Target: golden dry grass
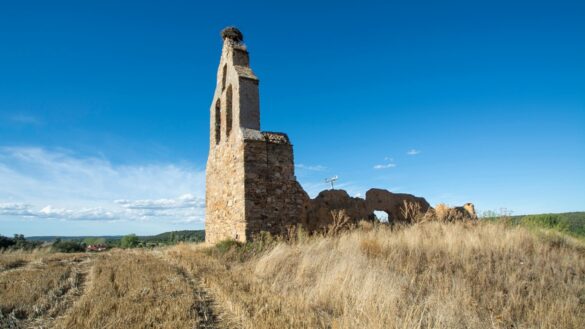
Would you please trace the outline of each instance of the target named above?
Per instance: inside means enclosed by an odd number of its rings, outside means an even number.
[[[462,223],[444,224],[434,222],[393,230],[383,226],[354,231],[335,237],[320,237],[293,244],[281,243],[265,254],[243,262],[225,260],[238,259],[227,255],[215,257],[203,249],[180,246],[168,251],[169,257],[177,260],[195,275],[202,277],[224,313],[223,324],[249,328],[585,328],[585,247],[563,236],[537,236],[523,229],[512,229],[491,223],[477,224]]]
[[[83,280],[83,274],[80,270],[82,262],[86,261],[88,256],[76,254],[49,254],[45,252],[13,252],[1,254],[2,264],[18,264],[18,266],[12,265],[0,274],[0,312],[12,322],[25,326],[33,326],[40,323],[48,323],[54,318],[62,314],[70,306],[73,296],[78,293]]]
[[[97,255],[81,254],[0,254],[0,265],[22,260],[22,264],[0,272],[0,305],[5,318],[0,317],[0,326],[10,324],[6,319],[6,312],[22,312],[14,327],[75,328],[374,328],[585,328],[585,247],[582,242],[554,233],[539,233],[492,223],[461,222],[451,223],[429,222],[397,228],[363,222],[354,230],[319,236],[309,237],[299,232],[288,242],[267,241],[245,245],[227,243],[227,248],[190,244],[152,250],[116,250]]]
[[[196,301],[191,284],[186,276],[177,268],[166,262],[156,255],[156,251],[133,250],[135,251],[116,251],[106,254],[100,255],[90,273],[89,286],[84,294],[68,315],[60,320],[56,327],[63,328],[193,328],[197,321],[197,314],[194,305]]]
[[[48,249],[43,249],[39,248],[31,251],[18,250],[4,251],[0,251],[0,273],[9,270],[24,266],[33,260],[38,259],[49,254]]]

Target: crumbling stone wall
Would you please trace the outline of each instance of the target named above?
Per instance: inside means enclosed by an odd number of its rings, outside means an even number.
[[[393,193],[386,190],[373,188],[366,192],[366,198],[350,197],[346,191],[342,190],[329,190],[323,191],[314,199],[310,200],[306,218],[304,225],[309,231],[325,230],[332,221],[331,211],[343,210],[349,218],[350,222],[356,223],[360,220],[370,220],[375,218],[374,211],[379,210],[388,213],[390,222],[401,223],[406,223],[409,219],[404,216],[402,209],[404,206],[405,202],[418,205],[420,212],[425,213],[431,208],[428,202],[423,198],[401,193]]]
[[[366,192],[366,205],[369,210],[373,212],[374,210],[385,211],[389,216],[389,220],[396,222],[407,222],[408,220],[404,215],[403,211],[404,203],[418,204],[420,212],[425,213],[429,210],[430,205],[424,198],[402,193],[393,193],[386,190],[373,188]]]

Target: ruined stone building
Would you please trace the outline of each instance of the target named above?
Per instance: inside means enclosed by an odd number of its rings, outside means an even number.
[[[206,172],[206,240],[212,242],[229,238],[244,241],[257,232],[264,230],[276,233],[286,224],[298,223],[303,213],[304,203],[308,198],[295,178],[292,146],[286,134],[260,131],[260,114],[259,81],[251,69],[248,51],[242,42],[244,37],[235,27],[222,30],[223,46],[217,77],[217,84],[211,108],[210,133],[210,146]]]
[[[418,203],[425,212],[430,207],[426,200],[406,194],[395,194],[385,190],[371,189],[366,194],[366,199],[352,198],[344,190],[330,190],[321,192],[315,199],[311,199],[296,180],[294,169],[293,148],[287,134],[260,131],[260,114],[259,81],[250,67],[250,59],[240,31],[233,27],[222,30],[223,46],[217,76],[217,83],[210,110],[210,142],[206,173],[206,241],[212,243],[227,239],[246,241],[259,232],[266,231],[276,234],[285,232],[290,226],[301,225],[311,231],[325,227],[331,220],[331,210],[342,209],[354,220],[371,217],[374,210],[385,210],[393,220],[401,220],[400,207],[404,200]]]

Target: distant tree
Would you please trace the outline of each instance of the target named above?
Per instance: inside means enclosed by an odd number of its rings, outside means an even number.
[[[4,241],[0,242],[0,248],[2,248],[2,246],[8,247],[12,249],[17,249],[30,250],[38,247],[43,243],[39,241],[27,241],[24,236],[25,235],[19,234],[15,234],[13,239],[8,238],[4,237],[4,239],[0,239]]]
[[[83,243],[84,243],[87,245],[106,244],[106,239],[102,237],[97,238],[95,237],[90,237],[83,239]]]
[[[14,234],[14,239],[13,239],[15,243],[15,248],[21,249],[26,247],[26,240],[22,234]]]
[[[123,237],[122,238],[120,242],[120,247],[125,248],[132,248],[137,247],[140,241],[138,237],[134,234],[130,234]]]
[[[0,235],[0,249],[3,249],[8,248],[16,244],[15,243],[14,239],[10,238]]]
[[[71,240],[66,240],[64,241],[60,239],[56,239],[54,243],[53,241],[52,248],[53,250],[59,252],[70,253],[77,252],[81,252],[85,251],[85,244],[79,241]]]

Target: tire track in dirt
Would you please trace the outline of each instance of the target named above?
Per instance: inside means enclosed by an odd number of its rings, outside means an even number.
[[[197,322],[195,328],[204,329],[213,329],[220,328],[217,315],[214,311],[215,302],[211,296],[195,277],[192,276],[184,267],[161,255],[158,255],[160,259],[172,266],[182,278],[188,282],[193,292],[195,298],[195,302],[193,308],[197,315]]]
[[[70,271],[64,276],[59,285],[48,293],[46,298],[37,305],[36,304],[35,316],[30,322],[26,324],[26,328],[50,328],[54,327],[58,320],[66,315],[73,307],[72,307],[83,294],[88,286],[88,281],[87,279],[93,263],[93,257],[84,255],[78,258],[63,260],[64,266],[71,265]]]
[[[204,329],[211,329],[218,328],[218,323],[217,318],[213,310],[214,301],[207,292],[193,277],[189,275],[185,269],[179,266],[173,265],[177,271],[189,284],[192,290],[196,300],[196,302],[193,307],[197,314],[197,328]]]

